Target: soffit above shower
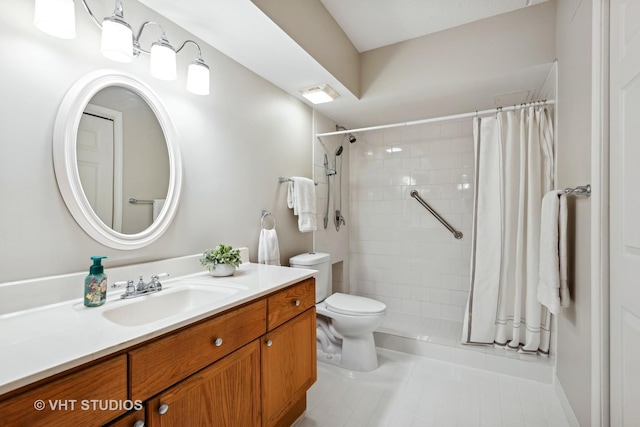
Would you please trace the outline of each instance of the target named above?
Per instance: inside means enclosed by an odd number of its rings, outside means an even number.
[[[299,89],[326,82],[341,95],[336,101],[311,107],[328,117],[349,127],[358,127],[404,121],[489,108],[490,99],[493,94],[536,90],[545,80],[555,58],[555,0],[237,0],[139,0],[144,4],[187,30],[224,54],[291,95],[305,102],[298,93]],[[477,45],[465,49],[457,41],[479,39],[474,30],[490,34],[487,51],[496,50],[524,41],[526,55],[509,51],[501,55],[489,52],[489,58],[478,57]],[[448,46],[451,40],[459,51],[454,59]],[[419,52],[408,59],[407,52]],[[473,59],[483,61],[477,67]],[[320,15],[319,24],[312,20]]]
[[[363,52],[437,32],[548,1],[548,0],[391,0],[320,0],[349,38],[359,52]]]

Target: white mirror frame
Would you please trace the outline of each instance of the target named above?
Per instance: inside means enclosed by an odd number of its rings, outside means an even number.
[[[55,120],[53,136],[53,159],[57,183],[66,205],[76,221],[84,231],[97,241],[111,248],[126,250],[142,248],[157,240],[169,227],[178,209],[182,182],[182,167],[177,134],[169,115],[159,98],[149,87],[134,76],[115,70],[101,70],[87,74],[79,79],[69,90],[62,101]],[[124,234],[113,230],[102,222],[91,206],[83,190],[78,169],[76,148],[78,128],[84,109],[96,93],[103,89],[112,86],[124,87],[136,93],[147,103],[156,116],[164,133],[169,157],[170,176],[166,201],[157,219],[144,231],[134,234]]]

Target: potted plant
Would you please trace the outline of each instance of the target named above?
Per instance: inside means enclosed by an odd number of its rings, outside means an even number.
[[[234,249],[230,246],[219,244],[216,248],[206,250],[200,260],[201,264],[207,268],[212,276],[229,276],[235,274],[236,268],[241,264],[240,249]]]

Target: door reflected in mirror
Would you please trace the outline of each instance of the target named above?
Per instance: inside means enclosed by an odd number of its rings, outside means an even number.
[[[166,140],[161,126],[156,116],[147,103],[136,93],[124,87],[110,86],[99,91],[91,98],[82,115],[77,134],[77,153],[78,171],[83,191],[94,212],[107,227],[122,234],[136,234],[149,228],[160,213],[168,192],[170,176],[170,166]]]

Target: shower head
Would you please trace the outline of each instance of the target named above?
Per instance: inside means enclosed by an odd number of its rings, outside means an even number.
[[[335,154],[335,156],[340,156],[343,150],[343,146],[339,146],[336,151]]]
[[[348,137],[350,143],[355,143],[356,141],[356,137],[351,133],[347,133]],[[336,131],[348,131],[348,129],[343,126],[339,125],[336,124],[335,129],[336,127]]]

